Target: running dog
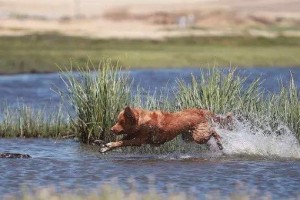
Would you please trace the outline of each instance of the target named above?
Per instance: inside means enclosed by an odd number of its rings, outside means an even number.
[[[158,146],[173,139],[180,134],[184,135],[186,139],[190,138],[198,144],[206,144],[212,136],[215,139],[220,150],[222,150],[221,138],[212,126],[212,122],[216,122],[222,125],[231,123],[232,119],[232,114],[230,113],[224,118],[215,115],[208,110],[202,109],[186,109],[179,112],[172,112],[152,111],[136,108],[126,107],[119,115],[116,124],[111,128],[111,132],[118,135],[125,135],[122,140],[105,144],[101,146],[100,152],[103,153],[118,147],[133,146],[140,146],[144,144],[149,144],[154,146]]]

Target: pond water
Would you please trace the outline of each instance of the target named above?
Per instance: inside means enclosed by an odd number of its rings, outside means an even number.
[[[111,152],[103,155],[99,153],[97,147],[83,145],[71,140],[33,139],[0,139],[0,152],[18,152],[32,155],[32,159],[0,159],[0,198],[8,194],[20,192],[20,188],[24,186],[31,188],[41,187],[50,185],[70,189],[95,189],[105,183],[118,184],[127,191],[130,187],[133,180],[138,190],[145,191],[152,187],[161,192],[166,193],[174,191],[179,191],[193,193],[199,198],[204,198],[205,194],[217,191],[224,195],[233,192],[240,183],[245,184],[246,188],[261,193],[270,195],[275,199],[286,199],[300,194],[300,147],[298,141],[288,129],[285,134],[278,136],[271,135],[267,136],[258,131],[255,135],[251,134],[246,125],[240,125],[235,132],[220,131],[224,144],[224,152],[214,150],[189,153],[175,152],[171,154],[154,155],[132,154],[117,152]],[[45,106],[50,109],[58,105],[60,101],[59,96],[50,89],[64,86],[58,74],[31,75],[26,74],[10,76],[0,76],[0,101],[16,107],[20,101],[38,107]],[[134,80],[134,87],[139,85],[150,91],[161,88],[165,86],[174,87],[176,78],[180,77],[188,81],[191,73],[198,73],[198,69],[163,69],[158,71],[146,70],[134,70],[130,72]],[[250,79],[260,76],[264,79],[263,87],[270,91],[276,91],[278,79],[288,80],[292,71],[295,78],[300,77],[300,68],[287,69],[283,68],[253,68],[249,69],[241,69],[244,74],[251,75]],[[297,85],[300,86],[300,80],[296,80]]]
[[[146,191],[150,188],[154,188],[158,191],[164,193],[175,191],[192,192],[199,198],[203,198],[205,194],[218,191],[222,194],[228,194],[234,191],[236,187],[239,183],[243,183],[249,191],[253,190],[258,193],[269,194],[275,199],[281,199],[293,197],[299,194],[300,184],[300,160],[293,158],[286,159],[261,157],[239,156],[234,156],[222,155],[212,152],[204,152],[197,154],[185,154],[175,153],[163,155],[137,155],[112,152],[104,155],[98,153],[97,148],[85,146],[70,140],[22,139],[0,139],[0,151],[20,152],[29,154],[33,157],[30,159],[0,159],[0,169],[1,173],[0,184],[0,194],[3,195],[18,193],[24,186],[31,188],[37,188],[49,185],[71,190],[77,188],[90,190],[99,188],[100,184],[113,184],[117,183],[121,188],[128,189],[133,181],[139,191]]]

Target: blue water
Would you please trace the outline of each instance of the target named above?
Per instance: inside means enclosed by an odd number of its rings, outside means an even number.
[[[249,192],[256,190],[258,194],[270,194],[275,199],[283,199],[299,195],[300,187],[300,160],[290,159],[279,159],[277,160],[265,158],[243,157],[231,157],[216,155],[211,152],[204,152],[200,154],[185,154],[175,153],[164,155],[133,155],[114,152],[104,155],[98,153],[97,148],[85,146],[70,140],[22,139],[0,139],[0,151],[21,152],[29,154],[34,158],[28,159],[0,159],[0,169],[1,173],[0,184],[0,196],[19,192],[25,185],[28,188],[36,188],[50,185],[71,190],[84,189],[88,190],[97,189],[103,184],[117,184],[125,190],[130,189],[133,180],[138,191],[144,192],[154,187],[158,192],[165,193],[177,191],[189,193],[192,191],[198,198],[203,198],[205,194],[218,191],[222,194],[229,194],[234,191],[238,184],[243,183]]]

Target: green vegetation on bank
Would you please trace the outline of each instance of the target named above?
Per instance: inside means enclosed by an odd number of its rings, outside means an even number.
[[[74,137],[72,128],[70,125],[68,116],[66,116],[62,111],[60,106],[57,111],[50,113],[47,112],[43,109],[34,109],[29,106],[25,105],[19,105],[16,109],[9,106],[4,106],[2,113],[2,118],[0,121],[0,137],[23,137],[27,138],[29,137],[62,138],[71,136]]]
[[[188,67],[211,66],[284,66],[292,67],[300,66],[300,37],[287,37],[267,38],[246,36],[242,37],[194,37],[172,38],[161,41],[153,40],[107,39],[94,39],[57,35],[59,34],[47,34],[41,35],[13,36],[15,37],[4,36],[0,37],[0,73],[48,72],[58,71],[57,66],[69,66],[70,60],[82,67],[88,58],[93,63],[98,63],[103,58],[109,57],[115,60],[119,60],[122,67],[131,67],[135,68],[152,67]]]

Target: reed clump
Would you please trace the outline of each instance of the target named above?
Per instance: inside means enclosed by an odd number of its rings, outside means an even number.
[[[191,79],[190,83],[187,83],[182,80],[177,80],[178,89],[175,96],[177,105],[180,109],[195,107],[208,109],[216,113],[236,112],[243,113],[247,113],[257,111],[261,108],[257,106],[263,98],[263,94],[260,87],[260,79],[258,78],[253,81],[246,87],[246,83],[247,77],[243,77],[238,75],[235,69],[224,70],[212,68],[206,71],[203,70],[199,71],[200,76],[191,75]]]
[[[81,142],[89,144],[91,142],[95,140],[111,141],[116,139],[115,135],[110,134],[110,129],[115,122],[118,114],[125,106],[130,104],[130,81],[128,75],[125,73],[121,73],[121,70],[117,63],[114,63],[108,59],[101,62],[98,67],[76,67],[77,73],[66,73],[62,74],[62,79],[67,87],[67,92],[60,92],[60,94],[64,100],[71,104],[75,112],[75,116],[70,115],[71,125],[78,134]]]
[[[252,81],[248,81],[248,77],[244,77],[238,73],[236,69],[223,70],[219,69],[211,69],[207,71],[201,71],[199,77],[192,75],[190,83],[187,83],[182,80],[178,80],[178,88],[175,101],[180,109],[193,107],[204,108],[211,110],[216,113],[223,113],[232,112],[239,118],[245,120],[250,120],[253,126],[267,127],[270,128],[269,133],[279,129],[280,124],[285,124],[294,132],[298,139],[300,139],[300,101],[299,90],[292,75],[289,81],[289,84],[286,88],[283,84],[279,84],[279,93],[271,93],[262,89],[260,77],[258,77]]]
[[[291,74],[289,84],[285,87],[283,83],[281,83],[280,90],[279,94],[272,94],[266,102],[265,114],[269,116],[269,117],[273,123],[277,123],[282,122],[288,126],[295,134],[300,141],[300,98],[299,89],[295,83],[294,77]]]

